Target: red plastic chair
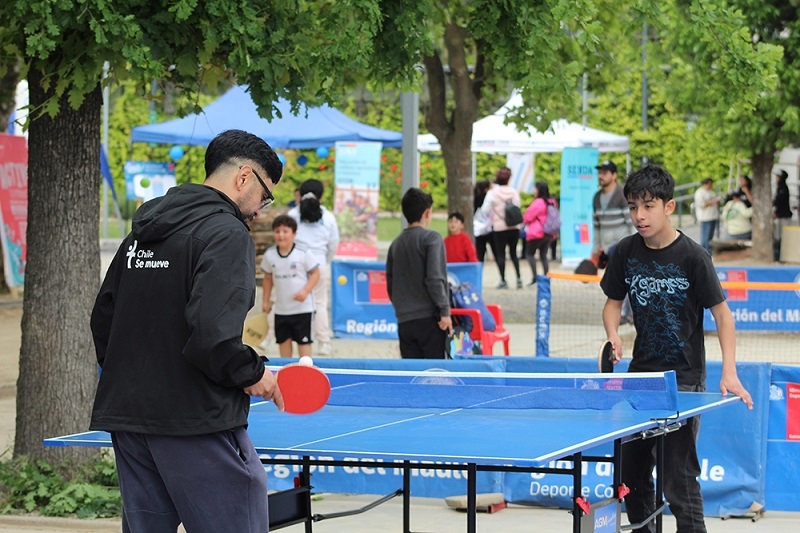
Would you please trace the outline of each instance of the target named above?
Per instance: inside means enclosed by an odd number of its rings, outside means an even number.
[[[490,331],[484,330],[482,318],[480,311],[475,309],[451,308],[451,315],[456,316],[467,316],[473,319],[473,329],[470,335],[473,339],[481,342],[482,355],[493,355],[493,345],[497,342],[502,342],[505,356],[510,356],[509,346],[510,338],[510,334],[504,327],[502,309],[500,305],[494,304],[486,304],[487,308],[492,314],[496,323],[496,331]]]

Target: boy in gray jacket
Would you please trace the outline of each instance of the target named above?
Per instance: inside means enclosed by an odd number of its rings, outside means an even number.
[[[440,234],[428,229],[432,214],[432,196],[417,188],[411,188],[404,195],[401,202],[403,214],[409,225],[392,243],[387,254],[386,269],[387,290],[397,318],[400,350],[402,358],[446,358],[446,338],[452,329],[444,243]]]

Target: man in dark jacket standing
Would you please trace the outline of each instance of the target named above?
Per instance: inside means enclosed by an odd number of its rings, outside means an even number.
[[[776,192],[773,201],[774,233],[773,244],[774,260],[779,262],[783,228],[791,224],[793,214],[790,205],[790,195],[787,183],[788,175],[787,171],[780,170],[775,173],[776,179]]]
[[[255,250],[246,223],[273,200],[271,189],[281,178],[282,165],[269,145],[255,136],[237,129],[220,133],[206,148],[204,184],[186,184],[170,189],[166,195],[143,204],[134,216],[132,232],[125,238],[109,268],[92,311],[91,324],[98,362],[102,369],[89,428],[110,431],[115,452],[123,504],[123,532],[144,533],[175,531],[181,522],[188,532],[264,532],[268,530],[266,475],[246,431],[250,395],[273,400],[280,410],[284,403],[275,379],[256,352],[241,342],[243,322],[255,299]]]

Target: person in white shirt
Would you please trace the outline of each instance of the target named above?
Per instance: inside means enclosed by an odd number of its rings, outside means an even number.
[[[694,203],[697,222],[700,222],[700,245],[711,254],[710,240],[712,240],[716,230],[719,219],[719,209],[720,199],[713,190],[713,179],[707,178],[702,181],[701,185],[696,191],[694,197]]]
[[[274,220],[272,226],[276,244],[266,251],[262,259],[261,266],[264,276],[262,284],[263,294],[262,310],[268,314],[272,307],[272,295],[274,288],[274,334],[280,350],[281,357],[292,357],[292,341],[297,343],[299,356],[311,356],[312,330],[312,317],[315,309],[314,300],[310,295],[319,277],[318,264],[311,253],[296,246],[295,239],[297,224],[294,219],[286,215],[279,215]]]
[[[298,225],[295,243],[312,254],[319,264],[320,277],[313,289],[313,295],[316,306],[314,321],[314,337],[319,344],[318,355],[332,355],[329,313],[328,309],[329,297],[329,264],[335,254],[339,244],[339,231],[335,216],[321,202],[324,191],[323,183],[316,179],[308,179],[302,183],[299,189],[300,204],[286,213],[297,221]]]

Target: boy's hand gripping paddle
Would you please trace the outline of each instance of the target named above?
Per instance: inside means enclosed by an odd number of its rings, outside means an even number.
[[[296,414],[310,414],[324,407],[329,398],[331,390],[328,377],[316,367],[303,365],[295,363],[284,366],[277,373],[277,380],[284,402],[285,412]]]
[[[602,343],[598,356],[598,368],[601,373],[613,373],[614,369],[615,353],[614,355],[613,344],[607,340]]]

